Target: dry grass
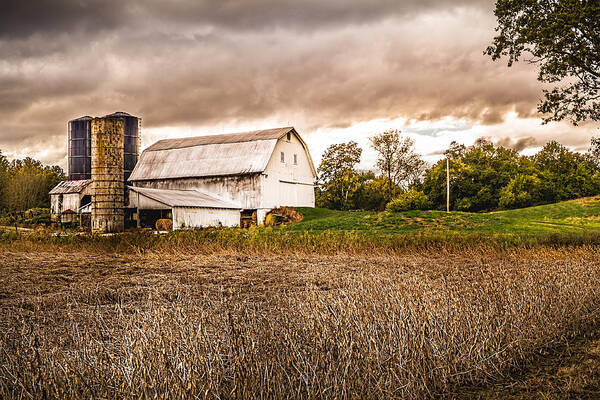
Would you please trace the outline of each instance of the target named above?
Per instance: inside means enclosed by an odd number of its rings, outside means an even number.
[[[429,252],[383,257],[333,255],[242,256],[231,253],[198,256],[149,253],[141,255],[108,255],[104,253],[29,253],[0,251],[0,398],[419,398],[449,395],[465,384],[484,384],[498,379],[532,360],[543,348],[552,348],[600,321],[600,264],[596,248],[580,247],[560,250],[546,249],[442,255]]]

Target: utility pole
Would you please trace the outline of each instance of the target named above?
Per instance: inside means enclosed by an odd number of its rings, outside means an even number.
[[[447,211],[449,214],[450,210],[450,183],[449,164],[449,159],[447,156],[446,160],[446,164],[447,180],[447,200],[446,198]]]

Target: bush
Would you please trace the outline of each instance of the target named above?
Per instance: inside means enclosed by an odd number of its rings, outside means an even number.
[[[0,226],[10,226],[14,223],[14,219],[8,216],[4,217],[0,217]]]
[[[50,209],[48,208],[32,208],[25,211],[24,216],[25,218],[30,219],[36,217],[42,217],[49,216],[50,214]]]
[[[392,212],[397,212],[413,210],[425,210],[431,208],[431,204],[427,196],[422,191],[418,191],[414,189],[412,189],[398,196],[394,199],[386,206],[386,210]]]

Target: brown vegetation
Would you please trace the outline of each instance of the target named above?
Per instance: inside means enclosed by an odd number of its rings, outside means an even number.
[[[158,219],[156,222],[155,227],[157,231],[171,231],[173,227],[173,223],[171,219]]]
[[[287,207],[279,207],[272,210],[266,215],[265,222],[265,226],[274,226],[284,224],[295,223],[301,221],[303,217],[301,213],[297,211],[294,207]]]
[[[430,251],[402,256],[324,256],[320,255],[250,256],[232,252],[201,256],[149,253],[110,256],[102,252],[23,253],[0,249],[0,398],[258,398],[418,398],[452,394],[463,384],[480,384],[498,379],[526,363],[543,349],[553,347],[599,322],[600,292],[600,265],[595,248],[580,247],[557,250],[546,248],[498,253],[475,252],[441,256]]]

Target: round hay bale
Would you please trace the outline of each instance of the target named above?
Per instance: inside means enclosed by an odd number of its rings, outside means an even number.
[[[158,219],[156,222],[155,226],[157,231],[168,231],[172,230],[173,226],[172,220],[170,219]]]

